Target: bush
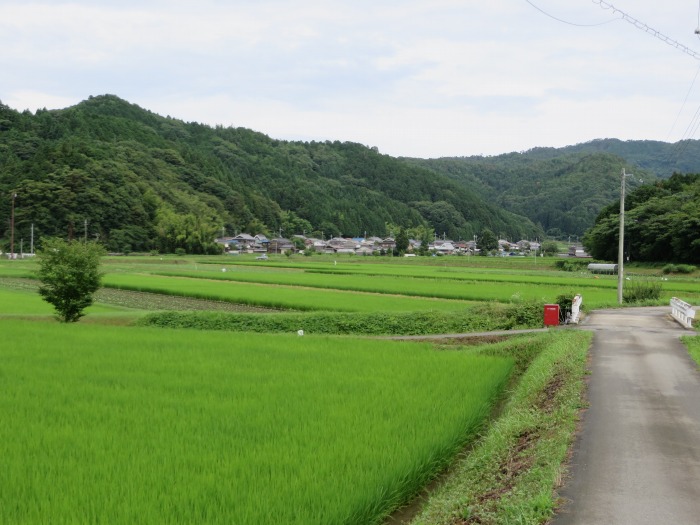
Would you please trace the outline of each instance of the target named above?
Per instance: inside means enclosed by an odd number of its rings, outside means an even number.
[[[139,325],[156,326],[171,328],[191,328],[207,330],[224,330],[242,332],[282,332],[293,333],[301,329],[310,334],[383,335],[409,335],[442,334],[529,328],[541,328],[543,304],[535,302],[525,302],[520,304],[505,305],[497,303],[479,305],[460,312],[415,312],[349,313],[337,312],[261,314],[236,314],[221,312],[182,312],[174,311],[149,314],[139,321]]]
[[[573,300],[575,296],[574,292],[569,292],[571,293],[559,295],[556,300],[556,304],[558,304],[560,308],[559,311],[559,317],[560,323],[565,323],[568,317],[572,312],[572,306]]]
[[[646,281],[633,281],[626,285],[623,291],[623,302],[632,303],[636,303],[644,301],[657,301],[660,297],[662,288],[661,283]]]
[[[506,307],[506,318],[508,321],[507,329],[513,329],[540,328],[543,324],[544,304],[537,301],[524,301],[519,303],[514,303]]]
[[[554,267],[562,271],[573,272],[577,272],[586,270],[591,260],[569,259],[560,259],[554,262]]]
[[[663,274],[678,273],[683,274],[689,274],[693,273],[696,269],[696,267],[692,265],[679,264],[679,265],[672,264],[668,264],[662,268]]]

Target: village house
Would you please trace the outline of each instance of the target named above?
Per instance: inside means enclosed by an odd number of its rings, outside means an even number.
[[[436,253],[444,255],[450,255],[455,254],[456,248],[451,240],[440,240],[438,239],[433,242],[430,249]]]
[[[284,238],[276,238],[271,240],[270,240],[267,248],[267,252],[270,253],[281,254],[289,252],[293,253],[296,252],[296,248],[294,244],[291,240]]]

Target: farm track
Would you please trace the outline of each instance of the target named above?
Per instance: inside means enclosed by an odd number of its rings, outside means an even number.
[[[697,523],[700,512],[700,385],[696,366],[678,337],[694,333],[682,328],[670,318],[668,307],[593,311],[582,328],[595,332],[591,356],[589,394],[589,408],[584,413],[581,433],[578,437],[572,460],[572,474],[561,494],[566,501],[553,523],[559,525]]]

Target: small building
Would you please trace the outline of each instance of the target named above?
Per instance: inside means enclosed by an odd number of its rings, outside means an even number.
[[[591,258],[591,256],[585,252],[585,250],[580,246],[571,246],[569,247],[569,251],[568,253],[569,257],[586,258]]]

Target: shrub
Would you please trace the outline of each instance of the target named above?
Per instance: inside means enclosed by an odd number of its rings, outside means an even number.
[[[541,327],[543,323],[543,314],[544,304],[538,301],[522,301],[522,302],[511,304],[506,307],[506,318],[508,321],[507,329],[521,329],[537,327]]]
[[[633,281],[627,285],[623,291],[623,302],[634,303],[645,301],[654,301],[660,298],[662,288],[661,283],[646,281]]]
[[[147,315],[139,321],[140,325],[173,328],[194,328],[198,329],[258,332],[282,332],[293,333],[302,328],[306,333],[360,335],[416,335],[446,333],[458,333],[527,328],[538,328],[542,326],[543,304],[532,301],[508,305],[492,303],[475,306],[467,310],[456,312],[404,312],[356,313],[334,312],[260,314],[235,314],[220,312],[160,312]]]
[[[567,318],[568,314],[571,314],[574,294],[573,293],[559,295],[556,300],[556,304],[558,304],[560,308],[559,311],[559,319],[561,323],[565,322]]]
[[[674,273],[689,274],[693,273],[696,269],[696,267],[692,265],[688,265],[682,264],[678,265],[674,264],[666,264],[662,269],[662,273],[667,274]]]
[[[562,271],[573,272],[577,272],[586,270],[591,260],[562,259],[555,261],[554,267]]]

